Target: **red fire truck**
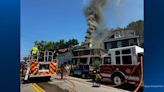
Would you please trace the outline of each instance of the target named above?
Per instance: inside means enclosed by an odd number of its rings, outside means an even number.
[[[129,47],[124,47],[112,49],[109,50],[108,55],[103,57],[103,63],[104,64],[100,65],[100,73],[103,79],[104,78],[110,78],[115,85],[119,85],[126,81],[128,81],[130,83],[139,83],[141,74],[141,60],[142,62],[141,58],[143,55],[144,49],[140,47],[136,46],[127,46]]]
[[[50,78],[52,74],[55,74],[56,72],[57,67],[57,63],[55,59],[53,57],[54,53],[50,51],[39,51],[36,55],[32,55],[30,56],[28,61],[26,63],[25,68],[26,68],[24,80],[28,80],[29,78],[38,77]]]

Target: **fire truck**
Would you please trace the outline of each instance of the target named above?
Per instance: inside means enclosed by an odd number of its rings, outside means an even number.
[[[115,85],[119,85],[126,81],[130,83],[139,83],[139,82],[141,78],[141,64],[143,60],[142,58],[144,50],[143,48],[136,46],[126,46],[128,47],[123,47],[119,48],[111,49],[108,51],[108,55],[103,57],[102,56],[103,62],[103,64],[101,64],[99,69],[101,77],[104,78],[111,79],[111,80]]]
[[[52,75],[56,73],[57,67],[57,63],[56,59],[53,58],[54,53],[50,51],[38,51],[36,55],[30,55],[28,61],[27,59],[25,67],[26,69],[24,80],[26,81],[31,78],[38,77],[50,78],[51,76]]]

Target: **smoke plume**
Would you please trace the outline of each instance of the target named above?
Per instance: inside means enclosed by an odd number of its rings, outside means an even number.
[[[103,14],[103,10],[107,2],[107,0],[91,0],[91,1],[84,9],[84,13],[86,17],[89,17],[90,15],[94,15],[95,20],[98,24],[99,23],[103,22],[103,18],[104,18]]]
[[[87,35],[85,37],[85,44],[88,44],[88,46],[93,45],[93,33],[97,30],[101,30],[98,28],[101,28],[101,24],[103,24],[104,17],[103,12],[103,10],[106,4],[107,0],[91,0],[91,2],[87,5],[86,6],[84,9],[84,13],[87,19],[88,24]]]

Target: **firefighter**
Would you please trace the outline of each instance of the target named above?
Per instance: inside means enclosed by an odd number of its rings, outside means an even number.
[[[22,71],[21,70],[22,74],[22,77],[24,77],[24,73],[25,67],[23,63],[21,67]]]
[[[36,46],[32,48],[32,54],[36,55],[38,51],[38,50],[37,46]]]
[[[62,64],[61,67],[61,72],[60,70],[61,74],[61,79],[63,79],[64,72],[65,68],[64,70],[64,64]]]
[[[36,59],[38,50],[37,46],[36,46],[32,48],[32,56],[33,54],[35,59]]]
[[[98,85],[99,86],[100,86],[101,76],[99,71],[97,71],[96,74],[96,82]]]
[[[92,75],[93,87],[96,85],[96,70],[94,70]]]

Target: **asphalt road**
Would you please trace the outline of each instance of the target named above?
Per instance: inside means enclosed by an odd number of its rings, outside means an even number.
[[[57,79],[50,80],[43,78],[31,79],[28,83],[22,84],[21,85],[21,92],[41,92],[43,91],[36,91],[36,88],[32,88],[34,87],[29,85],[33,85],[33,83],[36,83],[36,85],[39,85],[37,86],[44,90],[43,92],[70,92],[67,90],[69,90],[71,86],[72,87],[73,87],[71,83],[71,82],[75,84],[76,88],[75,89],[77,90],[73,92],[92,92],[90,91],[99,92],[109,92],[105,90],[107,89],[108,90],[116,90],[114,91],[108,91],[111,92],[125,92],[123,91],[119,91],[119,89],[128,90],[126,91],[131,91],[135,90],[136,86],[129,84],[125,84],[118,87],[111,87],[109,87],[113,84],[109,82],[103,82],[100,84],[105,86],[106,87],[102,87],[97,89],[90,87],[92,86],[92,82],[91,79],[84,79],[73,77],[68,77],[67,80],[63,80]],[[141,89],[137,92],[143,92],[143,88],[139,88]],[[66,87],[69,85],[70,87]],[[62,86],[66,86],[65,88]],[[61,88],[62,87],[64,88]],[[118,88],[118,91],[117,89]]]
[[[46,92],[69,92],[66,90],[64,90],[60,88],[55,85],[50,84],[47,82],[40,82],[42,83],[37,83],[37,85],[44,89]]]
[[[30,79],[28,82],[24,83],[21,81],[21,92],[42,92],[42,91],[38,91],[40,87],[43,91],[47,92],[69,92],[60,88],[55,85],[50,84],[47,82],[51,81],[49,79],[41,78],[32,78],[34,79]],[[34,82],[36,86],[37,84],[37,87],[33,86],[34,84]]]

